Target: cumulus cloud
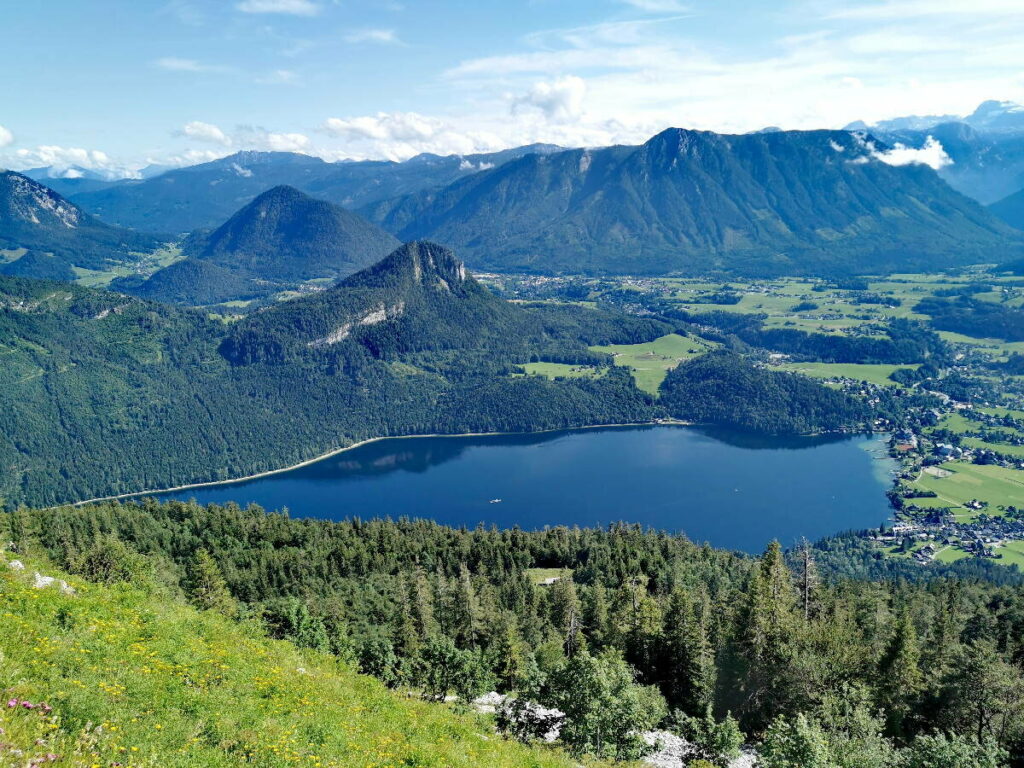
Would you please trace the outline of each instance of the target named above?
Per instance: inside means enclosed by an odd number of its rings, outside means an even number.
[[[237,133],[235,140],[236,145],[253,149],[271,151],[307,153],[311,150],[311,142],[308,136],[300,133],[271,132],[260,128],[241,128]]]
[[[231,138],[224,133],[218,126],[212,124],[199,121],[191,121],[182,128],[179,134],[187,138],[198,141],[219,144],[225,146],[230,146],[232,142]]]
[[[550,121],[568,122],[579,118],[583,111],[583,102],[586,92],[586,83],[582,78],[574,76],[566,76],[552,81],[542,81],[534,84],[530,91],[514,100],[512,107],[514,112],[527,108],[539,109]]]
[[[303,16],[313,16],[320,12],[319,6],[309,0],[243,0],[235,5],[237,9],[246,13],[261,14],[283,14]]]
[[[886,151],[875,151],[874,156],[879,160],[893,166],[901,166],[915,164],[923,164],[937,170],[950,165],[954,162],[944,149],[939,141],[929,135],[922,147],[918,149],[913,148],[897,143],[890,149]]]
[[[226,156],[228,150],[198,149],[188,149],[183,152],[161,157],[147,159],[147,165],[157,165],[175,167],[185,167],[213,161]]]
[[[346,34],[344,38],[348,43],[364,43],[395,44],[400,42],[394,30],[390,29],[360,29]]]
[[[14,142],[14,137],[11,131],[2,125],[0,125],[0,148],[6,147]]]
[[[75,178],[75,167],[101,173],[109,178],[121,178],[133,175],[132,171],[114,160],[102,151],[52,145],[43,145],[33,148],[24,148],[16,150],[10,157],[18,168],[25,169],[39,167],[51,167],[51,176]]]
[[[328,118],[322,126],[325,133],[346,141],[345,147],[332,153],[335,157],[383,157],[394,160],[402,160],[424,152],[447,155],[454,154],[460,155],[497,150],[507,147],[509,143],[488,130],[479,130],[470,132],[459,129],[446,120],[411,112],[379,113],[375,115],[344,118]]]

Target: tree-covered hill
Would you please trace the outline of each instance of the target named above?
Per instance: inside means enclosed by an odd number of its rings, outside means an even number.
[[[952,190],[931,169],[923,165],[893,166],[880,159],[886,148],[871,137],[843,131],[776,132],[735,136],[670,128],[638,147],[569,150],[549,155],[531,155],[439,188],[363,208],[367,215],[404,240],[427,237],[458,249],[472,266],[502,270],[599,273],[698,274],[721,271],[763,275],[788,274],[822,275],[922,269],[991,261],[993,253],[1022,247],[1022,237],[973,201]]]
[[[270,281],[292,281],[323,277],[342,277],[378,261],[401,244],[395,238],[356,214],[333,204],[312,198],[292,187],[279,186],[266,191],[237,212],[222,225],[207,235],[191,239],[186,243],[185,254],[249,276]]]
[[[106,269],[112,264],[135,261],[135,253],[152,251],[160,245],[159,238],[103,223],[42,184],[16,172],[0,170],[0,250],[20,250],[48,253],[64,264],[64,273],[74,266],[90,269]],[[28,276],[41,276],[39,256],[29,256],[33,266],[24,265],[20,268],[9,265],[5,270]],[[59,274],[50,267],[48,276]]]
[[[182,251],[186,258],[157,271],[146,280],[134,275],[111,282],[111,289],[154,300],[184,305],[209,305],[264,296],[280,290],[295,287],[307,280],[331,280],[346,276],[378,261],[400,245],[398,240],[356,214],[322,200],[316,200],[291,187],[278,186],[263,193],[213,231],[196,231],[183,241]]]
[[[512,375],[518,363],[535,358],[596,362],[588,344],[648,341],[667,332],[667,324],[579,308],[522,307],[502,301],[479,286],[448,251],[420,243],[403,248],[377,268],[353,277],[337,288],[261,312],[233,326],[207,314],[72,285],[0,277],[0,403],[0,494],[5,500],[49,503],[241,476],[294,464],[364,438],[403,434],[517,431],[648,420],[655,415],[649,398],[637,390],[623,369],[594,380],[553,381]]]
[[[189,306],[212,305],[235,300],[244,300],[265,295],[275,290],[271,284],[228,269],[215,263],[194,258],[185,258],[157,271],[146,279],[136,276],[117,278],[109,284],[112,291],[127,293],[145,299],[165,303]]]
[[[868,423],[868,411],[862,403],[841,392],[799,375],[759,368],[735,354],[727,352],[712,352],[681,365],[669,372],[661,387],[660,403],[675,417],[702,423],[720,424],[765,433],[808,433],[843,429]]]

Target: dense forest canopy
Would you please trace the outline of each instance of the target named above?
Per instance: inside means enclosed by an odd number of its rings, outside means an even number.
[[[570,715],[564,737],[573,748],[609,756],[633,755],[637,745],[627,732],[596,734],[586,725],[596,714],[576,687],[581,679],[621,679],[614,702],[648,728],[660,722],[702,743],[716,761],[712,735],[735,727],[757,742],[768,765],[895,768],[927,748],[944,754],[950,742],[973,763],[910,763],[922,766],[1002,765],[999,755],[1024,756],[1024,642],[1024,593],[1019,581],[1007,587],[969,578],[949,579],[917,571],[917,578],[870,582],[843,575],[841,554],[803,546],[786,557],[776,543],[759,559],[728,553],[672,536],[619,524],[603,530],[556,528],[540,531],[447,528],[425,521],[313,521],[250,509],[150,501],[37,511],[20,509],[0,518],[18,547],[40,546],[62,566],[89,578],[110,581],[139,578],[141,555],[155,578],[207,609],[260,618],[271,635],[340,655],[392,686],[409,686],[432,698],[453,690],[469,698],[491,688],[560,706]],[[791,754],[792,738],[816,740],[833,762],[802,763]],[[538,586],[529,568],[559,569],[549,586]]]

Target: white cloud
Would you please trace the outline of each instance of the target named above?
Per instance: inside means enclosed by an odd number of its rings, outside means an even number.
[[[582,78],[575,76],[567,76],[551,81],[536,82],[529,92],[513,101],[513,113],[525,107],[538,109],[550,120],[564,122],[578,119],[583,114],[583,102],[586,92],[586,83]]]
[[[2,125],[0,125],[0,148],[10,145],[14,142],[14,137],[11,131]]]
[[[245,144],[253,148],[272,151],[305,153],[309,151],[311,147],[310,139],[305,135],[300,133],[278,133],[259,130],[251,133]]]
[[[209,162],[226,156],[228,150],[196,149],[188,149],[183,152],[162,157],[152,158],[147,158],[146,165],[161,165],[175,167],[184,167]]]
[[[943,147],[940,142],[933,137],[928,136],[923,146],[919,149],[910,148],[898,143],[885,152],[874,151],[874,157],[890,165],[897,166],[916,164],[923,164],[937,170],[954,163]]]
[[[348,43],[364,43],[396,44],[401,43],[393,29],[360,29],[346,34],[344,38]]]
[[[489,130],[464,131],[447,120],[411,112],[386,113],[382,112],[372,116],[327,119],[322,127],[327,134],[347,142],[344,148],[327,154],[334,157],[382,157],[394,160],[402,160],[424,152],[445,155],[461,155],[499,150],[509,146],[508,140]]]
[[[218,126],[212,124],[199,121],[191,121],[184,126],[179,133],[183,136],[190,139],[198,141],[219,144],[225,146],[230,146],[232,142],[231,138],[224,133]]]
[[[110,178],[120,178],[133,175],[132,170],[114,160],[103,151],[50,145],[43,145],[33,148],[22,148],[7,156],[15,162],[10,164],[22,169],[41,167],[50,167],[53,177],[75,177],[74,167],[99,172]]]
[[[320,7],[309,0],[242,0],[235,5],[237,9],[246,13],[261,14],[283,14],[303,16],[313,16],[319,13]]]
[[[154,65],[159,68],[167,71],[182,72],[192,72],[196,73],[203,72],[223,71],[224,67],[204,64],[196,60],[176,57],[163,57],[154,61]]]

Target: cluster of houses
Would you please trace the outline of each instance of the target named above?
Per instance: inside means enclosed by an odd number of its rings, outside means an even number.
[[[972,522],[958,522],[948,513],[938,512],[919,523],[901,522],[886,531],[874,534],[874,539],[888,546],[900,545],[907,546],[916,542],[927,542],[922,546],[913,549],[912,557],[917,563],[926,564],[931,562],[940,551],[952,547],[977,557],[999,558],[998,547],[1006,542],[1024,540],[1024,519],[1015,515],[994,516],[982,515]],[[983,508],[983,503],[975,501],[975,509]]]

